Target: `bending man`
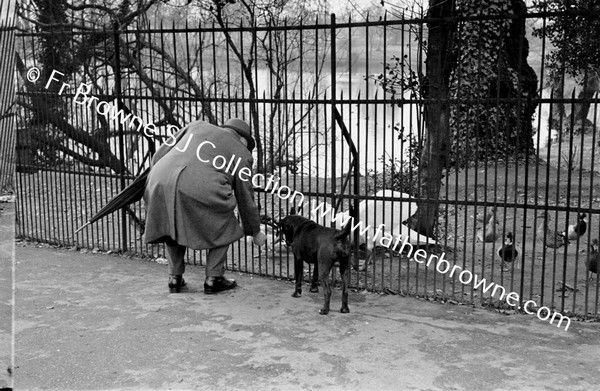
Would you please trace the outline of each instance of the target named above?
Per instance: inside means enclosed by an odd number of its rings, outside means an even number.
[[[168,286],[171,292],[179,292],[185,284],[183,277],[185,269],[184,257],[187,248],[199,250],[208,249],[204,292],[209,294],[235,288],[236,280],[224,278],[226,255],[229,245],[245,236],[253,236],[254,243],[260,246],[265,243],[266,237],[260,230],[260,220],[251,181],[244,181],[227,171],[227,167],[215,168],[214,157],[224,158],[228,163],[231,159],[240,160],[240,168],[247,167],[250,171],[254,162],[251,153],[255,145],[248,124],[242,120],[233,118],[220,127],[201,121],[194,121],[175,135],[175,139],[170,145],[164,144],[158,149],[152,160],[153,165],[148,177],[144,196],[147,212],[146,227],[144,238],[147,243],[166,243],[167,255],[169,263],[169,279]],[[237,205],[243,228],[239,225],[234,211]]]

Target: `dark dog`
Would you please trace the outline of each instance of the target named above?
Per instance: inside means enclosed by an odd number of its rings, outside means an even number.
[[[292,246],[294,257],[295,281],[295,290],[292,297],[300,297],[302,292],[303,268],[303,261],[314,265],[314,269],[311,283],[310,292],[318,292],[318,280],[322,284],[324,295],[324,307],[318,312],[324,316],[329,312],[331,292],[329,277],[330,272],[336,262],[338,262],[342,280],[342,306],[340,312],[349,313],[347,288],[349,284],[350,274],[350,261],[351,249],[349,239],[351,222],[347,223],[343,231],[331,228],[324,227],[309,219],[295,215],[284,217],[279,224],[279,228],[287,244]],[[358,265],[352,265],[356,269]]]

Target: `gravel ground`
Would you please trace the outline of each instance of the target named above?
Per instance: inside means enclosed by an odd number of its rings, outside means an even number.
[[[12,294],[12,264],[14,249],[14,203],[0,201],[0,389],[4,388],[8,388],[12,386],[12,380],[11,376],[12,366],[11,360],[12,356],[12,305],[13,301]]]
[[[168,294],[166,265],[111,255],[78,252],[19,242],[16,247],[15,390],[141,389],[246,390],[510,390],[518,389],[589,390],[600,384],[600,327],[598,323],[573,322],[567,332],[531,316],[519,315],[507,316],[467,306],[432,303],[408,297],[375,294],[364,291],[350,292],[350,314],[339,314],[340,292],[337,288],[332,295],[332,312],[327,316],[318,315],[323,296],[306,291],[302,298],[292,299],[293,283],[231,272],[241,285],[233,291],[209,296],[202,293],[204,270],[200,267],[189,266],[185,275],[190,288],[182,294]]]

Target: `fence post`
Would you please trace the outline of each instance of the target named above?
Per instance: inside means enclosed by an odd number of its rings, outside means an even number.
[[[115,53],[114,57],[115,61],[114,66],[114,76],[115,80],[114,89],[114,95],[117,102],[117,110],[123,110],[123,106],[120,95],[121,95],[121,71],[120,60],[119,27],[118,22],[115,22],[113,26],[114,45]],[[120,181],[121,192],[126,186],[125,176],[126,172],[124,157],[125,157],[124,148],[124,131],[122,121],[117,121],[118,125],[119,143],[119,154],[121,166]],[[127,219],[127,214],[124,207],[121,211],[121,248],[124,252],[128,250]]]
[[[331,135],[332,141],[331,162],[332,160],[331,169],[332,174],[331,179],[333,187],[332,190],[332,205],[337,205],[336,198],[337,187],[336,174],[336,119],[334,114],[334,110],[336,106],[336,41],[335,37],[336,33],[336,21],[335,14],[332,12],[331,17],[330,31],[331,47],[331,64],[330,68],[331,76]],[[337,207],[334,211],[337,212]]]

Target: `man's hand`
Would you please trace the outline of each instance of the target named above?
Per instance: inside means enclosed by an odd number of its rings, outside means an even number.
[[[253,243],[258,246],[263,246],[266,242],[267,238],[265,234],[261,231],[258,232],[258,233],[253,236]]]

